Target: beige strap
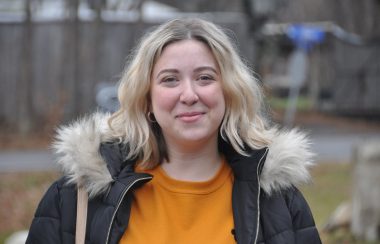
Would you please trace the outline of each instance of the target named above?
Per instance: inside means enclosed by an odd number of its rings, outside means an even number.
[[[88,195],[86,191],[81,187],[78,187],[77,196],[77,210],[76,229],[75,244],[83,244],[85,243],[86,225],[87,215]]]

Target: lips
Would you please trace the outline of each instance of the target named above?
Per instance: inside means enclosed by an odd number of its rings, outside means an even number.
[[[176,116],[176,118],[177,118],[184,122],[194,122],[198,120],[200,118],[206,113],[202,112],[184,112],[186,113],[181,113]]]

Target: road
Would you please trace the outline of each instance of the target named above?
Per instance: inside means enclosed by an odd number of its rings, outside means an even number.
[[[380,134],[345,134],[343,135],[313,135],[311,138],[313,145],[312,147],[314,152],[316,153],[316,160],[323,162],[349,162],[352,158],[352,154],[354,149],[358,146],[362,145],[367,142],[373,140],[380,140]]]
[[[356,146],[371,140],[380,140],[380,132],[345,133],[337,132],[334,130],[328,131],[330,130],[314,128],[313,130],[310,130],[310,138],[312,142],[312,149],[316,154],[316,162],[347,162],[351,161],[352,151]],[[55,162],[56,160],[51,151],[47,150],[29,150],[19,151],[13,150],[15,151],[0,151],[0,172],[25,171],[50,171],[59,170]]]
[[[53,154],[49,150],[45,150],[41,149],[42,150],[24,150],[20,151],[18,150],[4,151],[0,151],[0,172],[26,171],[53,171],[58,169],[57,165],[54,163],[55,161]]]

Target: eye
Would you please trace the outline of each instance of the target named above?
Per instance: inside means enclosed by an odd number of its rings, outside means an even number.
[[[213,77],[212,77],[208,75],[203,75],[198,78],[201,80],[213,80]]]
[[[174,77],[166,77],[161,81],[164,82],[174,82],[178,80]]]
[[[172,86],[176,86],[177,82],[178,84],[179,79],[177,77],[173,76],[165,76],[167,77],[163,77],[160,82],[162,84],[165,86],[172,87]]]
[[[201,84],[205,85],[209,84],[214,81],[215,81],[215,78],[211,75],[201,75],[197,78],[197,82],[198,80]]]

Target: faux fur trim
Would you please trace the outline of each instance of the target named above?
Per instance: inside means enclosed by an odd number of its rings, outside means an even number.
[[[309,172],[309,168],[314,164],[313,161],[314,154],[310,148],[311,143],[305,134],[300,132],[298,129],[294,129],[287,131],[281,131],[277,130],[274,134],[273,141],[269,146],[269,151],[260,177],[261,187],[267,194],[271,194],[272,192],[293,186],[299,186],[309,182],[311,178]]]
[[[106,164],[99,152],[99,145],[103,142],[112,140],[112,134],[107,123],[110,114],[98,113],[93,114],[82,118],[67,126],[58,128],[56,139],[53,145],[53,148],[58,156],[58,163],[62,170],[65,176],[69,179],[69,183],[74,183],[85,187],[91,198],[106,191],[113,181]],[[311,153],[309,141],[305,135],[299,131],[295,130],[284,131],[276,130],[273,134],[273,142],[269,146],[269,151],[260,178],[261,188],[268,194],[293,186],[298,186],[309,181],[310,177],[308,169],[312,164],[313,153]]]
[[[110,115],[97,112],[90,116],[84,117],[67,126],[58,128],[53,148],[58,157],[57,163],[61,168],[64,174],[68,179],[68,183],[74,183],[86,189],[90,198],[106,191],[113,180],[108,170],[105,162],[99,152],[99,147],[101,143],[110,140],[111,134],[107,122]]]

